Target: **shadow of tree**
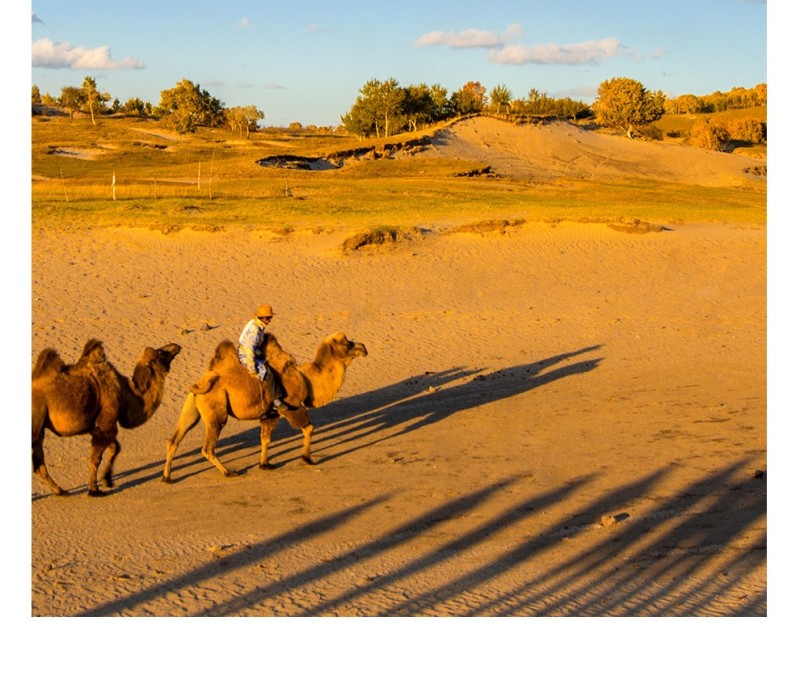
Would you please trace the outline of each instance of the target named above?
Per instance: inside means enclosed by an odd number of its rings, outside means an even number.
[[[563,562],[512,590],[469,611],[468,615],[514,615],[535,610],[537,615],[600,615],[612,612],[616,615],[668,615],[679,607],[684,615],[698,615],[712,609],[712,603],[723,593],[736,587],[747,567],[734,559],[714,570],[714,577],[699,581],[695,576],[717,556],[722,548],[735,543],[742,533],[766,517],[766,497],[760,484],[747,489],[732,484],[734,475],[751,461],[743,459],[718,472],[691,484],[675,497],[666,499],[652,512],[572,559]],[[478,590],[490,580],[531,560],[562,539],[563,518],[559,518],[549,527],[496,560],[445,585],[396,605],[380,615],[419,615],[466,592]],[[657,481],[667,473],[660,471],[584,508],[576,519],[586,532],[607,508],[635,500],[653,491]],[[766,615],[766,593],[741,604],[740,614]],[[766,554],[766,536],[762,535],[746,551]],[[619,576],[617,557],[626,553],[626,562],[632,568],[627,576]],[[706,502],[709,497],[714,499],[710,506]]]

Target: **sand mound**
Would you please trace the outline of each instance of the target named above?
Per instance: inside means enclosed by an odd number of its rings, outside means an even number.
[[[439,132],[421,156],[440,156],[462,159],[488,167],[496,174],[545,181],[566,177],[596,180],[635,177],[711,186],[727,186],[741,184],[756,177],[751,171],[753,160],[745,156],[704,150],[673,142],[655,142],[635,140],[590,130],[565,122],[548,122],[518,125],[487,117],[477,117],[459,122]]]

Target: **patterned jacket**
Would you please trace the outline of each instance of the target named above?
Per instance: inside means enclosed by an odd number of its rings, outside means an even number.
[[[245,326],[239,338],[238,356],[241,363],[253,374],[257,374],[260,379],[264,380],[267,374],[266,357],[266,345],[268,333],[263,324],[256,318],[252,318]]]

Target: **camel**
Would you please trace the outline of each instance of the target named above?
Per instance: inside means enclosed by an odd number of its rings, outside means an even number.
[[[97,477],[103,454],[110,447],[111,453],[103,479],[108,488],[113,488],[112,469],[121,447],[117,439],[118,425],[127,428],[139,427],[151,418],[161,403],[165,379],[172,361],[182,348],[173,342],[158,349],[147,347],[135,366],[132,378],[123,377],[107,359],[102,341],[89,339],[78,362],[67,366],[55,349],[45,348],[39,355],[32,373],[32,447],[33,471],[41,476],[57,495],[65,495],[65,491],[52,479],[45,466],[43,443],[46,429],[61,437],[91,434],[90,471],[88,490],[89,496],[102,496],[106,493],[98,488]]]
[[[215,453],[216,444],[229,415],[238,420],[259,420],[261,428],[260,436],[261,448],[259,469],[273,469],[268,460],[268,449],[272,434],[282,415],[293,428],[303,431],[302,459],[309,464],[314,464],[311,454],[311,439],[314,428],[308,414],[308,409],[321,407],[333,400],[344,382],[347,367],[356,357],[368,355],[366,347],[347,338],[344,332],[339,331],[328,336],[319,344],[313,361],[298,365],[290,354],[282,349],[273,335],[269,336],[266,349],[267,361],[278,374],[287,394],[282,400],[292,408],[275,411],[267,389],[239,362],[236,346],[228,339],[219,344],[206,372],[191,388],[184,404],[175,430],[168,442],[162,482],[171,483],[171,467],[176,450],[186,434],[202,419],[205,426],[205,438],[201,453],[225,476],[237,475],[224,466]]]

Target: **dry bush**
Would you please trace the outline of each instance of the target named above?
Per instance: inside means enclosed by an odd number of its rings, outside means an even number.
[[[690,141],[693,145],[710,150],[719,151],[723,149],[725,143],[730,137],[729,133],[721,123],[715,120],[703,119],[696,122],[692,127],[690,134]]]

